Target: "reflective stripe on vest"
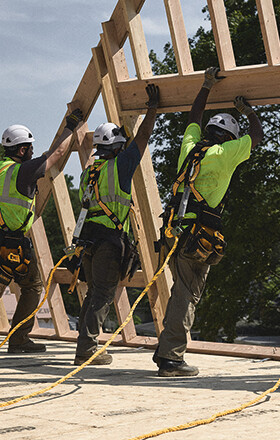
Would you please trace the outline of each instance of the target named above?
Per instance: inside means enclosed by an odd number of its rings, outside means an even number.
[[[117,158],[106,161],[107,162],[100,171],[100,175],[98,179],[98,187],[100,199],[117,217],[122,223],[125,219],[125,222],[123,226],[125,231],[128,232],[129,228],[129,219],[127,216],[131,203],[131,195],[121,190],[118,177],[117,162]],[[98,223],[110,228],[115,228],[115,226],[106,214],[93,217],[86,220]],[[96,212],[102,212],[95,197],[94,193],[89,205],[89,217],[91,212],[93,214]],[[81,199],[88,181],[88,172],[86,172],[81,186],[80,197]],[[95,161],[95,163],[100,163],[100,161]]]
[[[29,212],[32,211],[32,215],[27,224],[22,230],[25,232],[32,226],[35,209],[34,199],[31,199],[21,194],[17,191],[16,184],[17,177],[20,166],[21,165],[7,158],[0,166],[0,206],[2,216],[8,228],[15,230],[21,227],[26,219]],[[1,167],[3,163],[4,167]]]

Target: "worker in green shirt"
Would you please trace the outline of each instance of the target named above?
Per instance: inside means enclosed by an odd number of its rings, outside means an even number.
[[[239,137],[239,124],[230,114],[222,113],[216,115],[210,119],[205,128],[205,135],[202,140],[201,127],[202,117],[210,90],[222,77],[218,76],[219,68],[211,67],[205,70],[204,82],[192,106],[182,144],[178,164],[178,175],[173,187],[173,197],[168,210],[173,214],[164,225],[163,232],[164,251],[166,256],[174,243],[174,235],[180,235],[178,246],[169,263],[174,282],[163,323],[164,328],[159,338],[159,343],[152,360],[159,366],[158,376],[196,376],[199,372],[197,367],[188,365],[184,360],[184,355],[187,349],[187,335],[193,325],[195,314],[195,307],[201,297],[211,265],[219,262],[223,255],[225,243],[221,234],[221,223],[222,201],[229,186],[233,173],[238,165],[249,158],[252,149],[262,140],[263,132],[261,124],[257,116],[244,97],[239,96],[235,98],[234,105],[239,112],[247,116],[249,123],[249,131],[247,135]],[[198,168],[192,169],[182,182],[178,177],[198,155],[201,155]],[[185,212],[180,212],[185,194],[189,194],[187,199]]]

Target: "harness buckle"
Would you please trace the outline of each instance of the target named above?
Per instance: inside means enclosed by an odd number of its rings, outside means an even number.
[[[183,229],[178,225],[174,227],[167,227],[165,231],[165,233],[166,237],[171,238],[173,238],[182,234],[183,233]]]
[[[12,252],[7,255],[7,259],[12,262],[19,263],[20,263],[20,256],[16,254],[13,254]]]
[[[76,246],[72,244],[71,245],[63,249],[63,250],[66,256],[67,255],[69,257],[74,255],[75,253]]]

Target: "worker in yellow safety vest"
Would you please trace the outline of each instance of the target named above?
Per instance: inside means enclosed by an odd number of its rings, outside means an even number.
[[[168,253],[174,242],[174,236],[179,235],[178,245],[169,263],[174,282],[163,323],[164,327],[159,339],[159,343],[152,360],[158,365],[158,376],[195,376],[199,372],[197,367],[188,365],[184,360],[184,355],[187,349],[187,335],[193,324],[195,313],[195,307],[201,297],[211,265],[217,264],[223,258],[226,243],[221,232],[221,218],[223,207],[223,199],[230,183],[231,178],[237,166],[250,157],[251,150],[262,140],[263,134],[261,123],[252,108],[244,98],[239,96],[235,99],[234,104],[237,110],[248,117],[249,125],[249,134],[240,137],[238,123],[232,115],[225,113],[218,113],[210,119],[206,126],[204,139],[201,133],[202,117],[210,90],[222,77],[218,76],[219,68],[211,67],[206,70],[203,84],[192,106],[182,143],[178,163],[178,174],[174,183],[172,197],[164,214],[164,222],[160,241],[164,256]]]
[[[37,192],[37,180],[43,177],[48,170],[65,154],[68,144],[64,140],[69,137],[82,119],[82,112],[76,108],[66,119],[66,126],[50,150],[39,157],[32,160],[34,136],[26,126],[20,125],[11,125],[2,134],[2,153],[0,161],[0,298],[4,291],[13,279],[19,286],[21,293],[12,321],[11,329],[31,314],[36,308],[39,302],[43,287],[42,281],[32,244],[25,234],[31,227],[34,219],[35,211],[35,200]],[[8,353],[34,353],[43,352],[47,349],[44,344],[33,342],[28,336],[34,324],[34,316],[16,330],[9,339]]]
[[[144,153],[156,119],[156,112],[159,102],[159,88],[153,84],[150,84],[145,88],[149,99],[147,103],[148,110],[140,126],[134,139],[128,144],[128,139],[124,127],[120,127],[111,122],[102,124],[94,131],[93,143],[96,150],[94,154],[98,159],[81,174],[80,196],[86,215],[79,237],[78,243],[85,243],[85,252],[82,259],[82,264],[88,288],[79,317],[79,332],[75,359],[73,364],[80,365],[90,358],[97,349],[98,342],[97,338],[101,328],[107,316],[120,279],[125,277],[131,270],[127,256],[131,253],[132,245],[128,238],[129,226],[129,214],[131,203],[131,184],[134,173]],[[91,364],[111,364],[112,356],[105,351],[92,360]]]

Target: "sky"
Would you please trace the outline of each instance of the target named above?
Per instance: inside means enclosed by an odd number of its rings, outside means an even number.
[[[41,155],[44,151],[48,150],[67,110],[67,103],[71,101],[92,56],[91,48],[98,45],[102,28],[101,23],[110,19],[118,0],[0,0],[1,9],[0,18],[0,51],[1,55],[0,84],[1,106],[0,104],[1,135],[6,128],[13,124],[26,125],[32,132],[35,139],[34,146],[34,157]],[[161,59],[164,45],[170,38],[163,0],[146,0],[140,14],[149,51],[153,49]],[[200,25],[209,30],[210,25],[202,11],[207,2],[206,0],[181,0],[185,24],[188,37],[193,37]],[[100,97],[88,121],[90,131],[94,130],[99,124],[106,121],[102,100]],[[81,170],[76,152],[72,154],[63,172],[74,176],[74,186],[78,186]],[[134,76],[134,68],[128,45],[124,45],[130,76]]]

